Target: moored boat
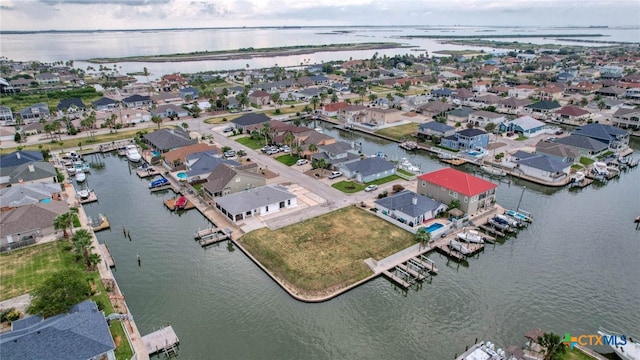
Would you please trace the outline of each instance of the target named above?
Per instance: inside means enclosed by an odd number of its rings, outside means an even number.
[[[82,199],[88,199],[90,195],[90,190],[86,189],[82,189],[77,192],[77,195]]]
[[[185,196],[180,196],[175,202],[175,208],[176,210],[180,209],[184,209],[186,205],[188,200],[187,199]]]
[[[135,163],[140,162],[141,158],[141,156],[139,152],[138,151],[137,146],[132,144],[133,145],[127,145],[126,148],[126,156],[128,160]]]
[[[529,222],[532,222],[532,218],[531,215],[521,210],[520,212],[511,209],[506,211],[505,210],[505,214],[518,220]]]
[[[449,244],[449,248],[458,252],[461,254],[465,255],[469,255],[472,253],[471,250],[461,243],[455,240],[451,240]]]
[[[163,186],[168,184],[169,182],[166,178],[159,176],[155,178],[149,183],[149,188],[151,189]]]
[[[483,237],[478,231],[474,230],[468,230],[464,232],[462,232],[457,234],[457,238],[463,241],[470,243],[477,243],[482,244],[485,242]]]
[[[75,176],[76,182],[81,183],[85,181],[86,180],[86,176],[84,172],[80,171],[81,172],[76,172]]]
[[[402,158],[399,164],[399,168],[405,170],[409,172],[416,173],[416,174],[421,172],[419,167],[416,166],[410,162],[409,162],[407,158]]]
[[[492,175],[501,176],[506,176],[507,172],[502,169],[489,165],[484,164],[480,166],[481,170]]]
[[[619,357],[624,360],[640,360],[640,343],[639,343],[628,335],[626,335],[610,331],[600,327],[598,334],[606,338],[605,346],[607,343],[616,354]]]

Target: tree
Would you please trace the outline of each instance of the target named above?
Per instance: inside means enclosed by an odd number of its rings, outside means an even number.
[[[460,201],[461,200],[453,199],[449,204],[447,210],[450,210],[455,208],[459,208],[461,204]]]
[[[270,128],[270,123],[268,122],[264,122],[263,125],[262,130],[262,134],[265,138],[265,145],[268,144],[269,144],[270,134],[271,129]]]
[[[78,210],[76,207],[70,207],[69,211],[65,213],[59,215],[55,217],[53,223],[54,229],[59,230],[63,230],[64,236],[67,237],[68,235],[66,230],[69,229],[72,235],[73,233],[74,221],[75,221]]]
[[[372,95],[371,93],[368,97],[370,102],[372,103],[376,100],[378,96],[377,95],[372,93]]]
[[[278,105],[281,99],[280,98],[280,93],[278,92],[271,94],[271,99],[274,104]]]
[[[496,128],[496,124],[492,122],[489,122],[485,127],[484,129],[489,133],[494,132],[492,131]]]
[[[151,119],[152,122],[156,124],[159,130],[161,123],[162,125],[163,119],[161,117],[157,116],[152,116]]]
[[[63,213],[60,215],[56,216],[53,221],[53,224],[54,230],[63,230],[63,236],[65,237],[69,236],[67,234],[67,223]]]
[[[328,166],[329,165],[326,160],[327,159],[321,158],[317,159],[314,159],[311,164],[313,170],[314,169],[321,169],[322,176],[323,174],[324,176],[324,171]]]
[[[314,153],[318,151],[318,148],[316,144],[312,143],[310,144],[309,144],[308,148],[311,153]]]
[[[105,124],[108,128],[109,127],[111,133],[111,130],[116,129],[115,131],[117,132],[116,123],[117,116],[116,115],[112,113],[110,117],[105,120]]]
[[[315,112],[316,108],[320,101],[320,99],[319,98],[314,96],[310,99],[310,103],[313,107],[313,111]]]
[[[320,100],[321,107],[323,105],[324,105],[325,102],[328,96],[327,93],[323,92],[321,92],[319,96]]]
[[[291,147],[294,144],[295,140],[295,135],[291,132],[290,131],[286,133],[283,138],[283,142],[287,145]]]
[[[149,84],[149,77],[148,79],[149,74],[148,70],[145,66],[143,69],[143,73],[146,78],[146,83]],[[149,88],[149,96],[150,94],[150,86]]]
[[[91,235],[88,230],[84,229],[80,229],[73,235],[71,239],[74,251],[77,255],[83,257],[86,265],[87,269],[91,269],[90,254],[90,250],[93,248]]]
[[[565,346],[562,342],[560,336],[553,333],[544,333],[543,336],[538,337],[537,341],[543,349],[544,356],[544,360],[557,360],[561,359],[566,350]]]
[[[88,260],[90,264],[89,270],[90,269],[91,271],[95,271],[97,266],[102,260],[100,255],[96,253],[91,253]]]
[[[584,97],[580,100],[579,104],[581,107],[585,107],[588,103],[588,100]]]
[[[90,291],[90,287],[85,276],[82,271],[75,269],[64,269],[53,274],[31,292],[32,297],[30,306],[28,307],[27,312],[33,314],[39,314],[44,317],[48,317],[68,312],[72,306],[86,299],[87,295]]]
[[[337,103],[339,100],[339,98],[337,94],[335,93],[333,93],[331,97],[331,98],[330,102],[333,103]]]
[[[198,118],[200,115],[202,110],[199,107],[197,103],[198,102],[194,102],[191,109],[191,113],[194,118]]]
[[[415,236],[415,240],[421,245],[418,247],[422,248],[426,246],[429,242],[431,239],[430,233],[423,227],[422,227],[417,230]]]
[[[188,130],[189,126],[189,124],[185,122],[184,121],[181,125],[182,128],[186,131]]]

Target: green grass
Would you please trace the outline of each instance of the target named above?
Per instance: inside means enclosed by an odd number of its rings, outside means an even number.
[[[333,187],[345,193],[353,193],[361,191],[367,186],[362,184],[361,184],[351,181],[347,181],[343,180],[332,184],[332,188]]]
[[[377,179],[373,181],[366,183],[366,185],[370,185],[372,184],[379,185],[387,183],[395,180],[400,179],[400,177],[396,175],[392,175],[384,178]]]
[[[573,164],[571,167],[572,170],[580,171],[581,170],[584,168],[582,165],[577,164]]]
[[[291,166],[297,163],[298,157],[290,154],[284,154],[286,155],[282,155],[275,158],[278,161],[288,166]]]
[[[586,157],[581,157],[579,162],[583,165],[588,166],[594,163],[595,161]]]
[[[0,97],[0,105],[10,107],[14,112],[22,110],[22,109],[40,102],[45,103],[50,107],[56,107],[61,99],[67,99],[76,97],[80,97],[85,105],[89,105],[94,101],[102,97],[102,93],[96,92],[93,87],[83,87],[85,88],[70,89],[47,92],[43,90],[26,91],[9,96],[4,96]]]
[[[227,114],[223,116],[221,115],[220,115],[213,117],[208,118],[203,121],[204,123],[209,124],[223,124],[231,121],[241,116],[243,114]],[[225,122],[224,119],[228,119]]]
[[[520,136],[514,140],[519,141],[523,141],[528,139],[528,138],[524,136]]]
[[[375,133],[381,135],[393,138],[393,139],[400,140],[404,137],[406,138],[411,137],[411,134],[416,133],[418,129],[419,124],[411,122],[411,123],[391,127],[375,131]]]
[[[589,356],[577,349],[576,348],[572,349],[567,348],[565,352],[560,359],[565,360],[592,360],[593,358]]]
[[[436,147],[442,149],[452,152],[456,153],[460,151],[461,150],[449,148],[441,145],[436,145]]]
[[[606,152],[599,156],[598,155],[598,159],[604,159],[614,154],[612,151],[606,151]]]
[[[301,105],[295,106],[293,108],[289,106],[282,106],[279,108],[280,112],[278,115],[275,110],[271,110],[266,112],[267,115],[272,116],[277,116],[287,114],[294,114],[298,112],[302,112],[304,108],[306,105],[305,104]]]
[[[248,147],[255,150],[261,148],[266,145],[265,144],[265,140],[264,138],[258,139],[253,139],[249,136],[245,136],[237,139],[235,141]]]
[[[400,168],[396,169],[396,172],[409,176],[414,176],[416,175],[412,173],[403,169],[398,169]]]

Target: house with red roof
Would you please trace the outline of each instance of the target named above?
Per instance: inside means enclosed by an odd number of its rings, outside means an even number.
[[[445,168],[421,175],[418,178],[417,192],[428,197],[449,205],[454,200],[458,200],[460,204],[459,208],[467,214],[471,214],[486,208],[492,207],[495,202],[495,197],[497,185],[493,183],[474,176],[470,174],[451,168]]]
[[[326,104],[323,105],[320,110],[321,114],[322,114],[329,117],[333,116],[337,116],[340,109],[345,108],[350,105],[349,104],[343,101],[343,102],[330,103]]]
[[[564,122],[573,122],[584,121],[590,116],[590,112],[577,106],[571,105],[567,105],[554,112],[558,119]]]

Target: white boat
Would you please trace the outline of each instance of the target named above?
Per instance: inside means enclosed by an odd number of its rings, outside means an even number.
[[[85,181],[86,180],[86,176],[84,172],[80,171],[81,172],[76,172],[75,176],[76,182],[81,183]]]
[[[136,145],[127,145],[126,150],[126,156],[128,160],[135,163],[140,162],[141,158],[141,157],[140,153],[139,153]]]
[[[499,168],[489,165],[481,165],[480,167],[483,171],[492,175],[501,176],[506,176],[507,172]]]
[[[402,158],[399,164],[399,167],[404,170],[414,173],[419,173],[421,172],[420,168],[414,165],[410,162],[409,162],[407,158]]]
[[[513,227],[523,227],[523,222],[519,221],[514,218],[509,216],[497,214],[495,217],[504,221],[509,225]]]
[[[505,214],[518,220],[524,221],[527,222],[532,222],[532,218],[530,214],[526,212],[522,211],[524,210],[516,211],[511,209],[506,211],[505,210]]]
[[[578,183],[582,182],[585,178],[585,176],[584,172],[577,172],[571,177],[571,181],[574,183]]]
[[[485,242],[483,237],[478,231],[474,230],[468,230],[464,232],[462,232],[457,234],[457,238],[463,241],[470,243],[477,243],[482,244]]]
[[[87,189],[82,189],[77,192],[77,194],[81,199],[85,199],[89,198],[90,194],[90,191]]]
[[[487,360],[510,360],[516,358],[509,355],[505,351],[499,348],[497,350],[494,343],[488,341],[485,343],[479,343],[473,346],[468,350],[460,356],[455,359],[458,360],[480,360],[478,359]]]
[[[90,167],[88,164],[84,163],[76,163],[75,166],[75,173],[83,172],[88,173],[86,172],[90,172]]]
[[[598,334],[603,336],[603,343],[609,345],[618,356],[619,357],[624,360],[640,360],[640,343],[630,337],[630,336],[617,333],[601,328],[599,329]],[[605,343],[605,338],[607,342]]]
[[[469,255],[472,253],[471,250],[461,243],[455,240],[451,240],[449,244],[449,246],[451,249],[456,251],[464,255]]]
[[[593,167],[593,171],[594,175],[601,177],[609,175],[609,171],[607,167],[607,164],[603,162],[595,162]]]
[[[314,130],[320,133],[323,133],[323,128],[320,127],[316,127]]]

